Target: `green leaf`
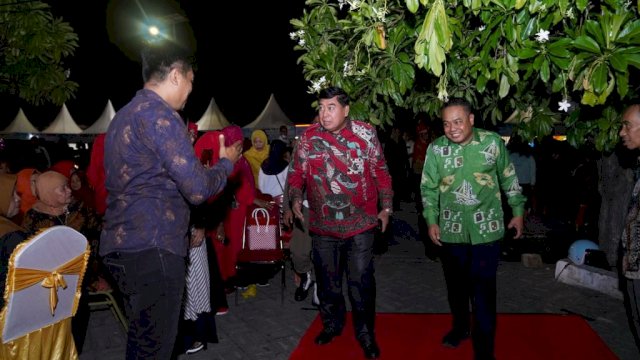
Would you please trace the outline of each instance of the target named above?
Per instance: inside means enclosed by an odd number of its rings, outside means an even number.
[[[414,14],[417,12],[419,5],[419,4],[418,0],[404,0],[406,1],[406,5],[410,12]]]
[[[540,70],[540,77],[544,83],[548,82],[550,74],[550,72],[549,63],[547,59],[544,59],[544,60],[542,63]]]
[[[521,10],[516,16],[516,23],[519,25],[523,24],[529,21],[530,17],[529,12],[525,10]]]
[[[571,64],[571,59],[569,58],[561,58],[554,56],[549,56],[549,58],[553,64],[554,64],[560,68],[560,69],[565,71],[569,70],[569,68]]]
[[[599,23],[593,20],[587,20],[585,23],[585,27],[588,34],[589,34],[593,37],[596,42],[604,47],[604,45],[605,47],[607,42],[605,41],[603,32]]]
[[[632,46],[625,48],[621,48],[618,50],[616,50],[626,54],[633,54],[640,53],[640,47],[636,46]]]
[[[604,63],[600,63],[595,66],[592,72],[590,82],[592,86],[594,93],[599,94],[606,88],[607,82],[608,66]]]
[[[501,77],[499,89],[499,97],[502,98],[506,97],[508,95],[510,87],[507,77],[503,74]]]
[[[598,103],[602,105],[606,103],[606,100],[613,90],[615,86],[615,82],[612,77],[607,83],[607,86],[604,91],[600,94]]]
[[[504,35],[506,39],[507,39],[509,43],[513,43],[517,34],[514,28],[514,24],[511,18],[510,20],[505,21],[504,26]]]
[[[598,98],[594,93],[589,91],[585,91],[581,100],[581,103],[587,105],[594,106],[598,103]]]
[[[568,5],[569,0],[559,0],[558,3],[559,9],[562,14],[566,13]]]
[[[481,75],[477,77],[476,82],[476,87],[478,91],[478,92],[482,93],[485,91],[486,85],[488,81],[487,77]]]
[[[637,37],[640,36],[640,20],[636,20],[631,22],[630,22],[623,28],[619,34],[617,41],[623,43],[637,43],[638,41]]]
[[[516,0],[515,7],[516,10],[518,10],[522,8],[526,3],[526,0]]]
[[[559,40],[551,43],[547,47],[548,52],[555,56],[560,57],[569,57],[571,54],[567,47],[571,44],[571,39],[567,38],[563,38]]]
[[[291,19],[290,22],[294,27],[298,28],[302,28],[304,27],[304,23],[301,21],[297,19]]]
[[[523,41],[529,38],[534,32],[536,28],[537,17],[532,17],[528,22],[524,29],[521,30],[520,37],[521,41]]]
[[[628,91],[628,74],[626,73],[616,73],[616,83],[617,91],[621,98],[625,97]]]
[[[628,54],[625,56],[625,60],[626,60],[628,65],[631,65],[639,69],[640,69],[640,54],[636,54],[638,53],[634,54]]]
[[[557,76],[554,80],[552,84],[552,92],[559,92],[564,88],[564,84],[563,77],[561,76]]]
[[[588,0],[577,0],[576,3],[576,5],[579,11],[581,11],[581,12],[585,10],[588,3]]]
[[[544,56],[539,56],[535,58],[532,65],[534,70],[535,70],[539,71],[542,65],[542,63],[545,59]]]
[[[537,55],[538,53],[538,51],[534,49],[530,48],[522,48],[518,50],[517,55],[520,59],[528,59]]]
[[[627,62],[623,53],[619,52],[613,52],[609,58],[610,63],[614,69],[620,72],[626,72],[627,68]]]
[[[577,37],[573,42],[574,47],[578,48],[578,49],[587,51],[592,53],[599,54],[601,53],[600,48],[597,42],[592,38],[588,36],[584,35]]]

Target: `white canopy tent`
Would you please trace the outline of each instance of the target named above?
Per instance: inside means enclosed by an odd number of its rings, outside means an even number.
[[[99,118],[89,127],[82,132],[84,134],[97,134],[106,133],[107,130],[111,121],[115,115],[115,111],[113,105],[109,99],[105,108]]]
[[[208,107],[205,112],[202,116],[196,123],[199,131],[219,130],[231,124],[228,121],[217,105],[213,97],[212,97]]]
[[[284,125],[293,128],[295,125],[282,110],[276,100],[272,93],[268,102],[262,112],[254,121],[243,127],[245,129],[279,129],[280,126]]]
[[[52,123],[45,129],[40,133],[47,134],[81,134],[82,130],[75,122],[71,116],[65,104],[63,104],[61,109],[58,115]]]
[[[40,132],[30,123],[21,107],[14,119],[1,133],[5,134],[28,133],[36,133]]]

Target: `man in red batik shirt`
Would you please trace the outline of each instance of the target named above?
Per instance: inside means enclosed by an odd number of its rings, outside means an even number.
[[[373,255],[374,231],[380,221],[382,232],[386,229],[392,209],[393,194],[390,177],[375,129],[366,123],[349,119],[349,97],[341,88],[331,87],[321,91],[319,95],[319,122],[310,126],[301,137],[290,166],[288,179],[293,213],[303,222],[302,206],[303,192],[306,191],[309,204],[309,229],[312,240],[312,256],[315,269],[323,328],[314,341],[319,345],[327,344],[340,334],[344,326],[346,310],[344,297],[342,293],[342,277],[346,269],[355,333],[367,359],[379,358],[380,352],[374,335],[375,307],[375,287]]]

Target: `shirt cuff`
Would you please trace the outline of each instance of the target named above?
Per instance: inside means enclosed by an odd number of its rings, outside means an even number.
[[[223,167],[225,171],[227,176],[228,176],[232,173],[234,165],[233,164],[229,159],[225,158],[221,158],[218,163],[219,165]]]

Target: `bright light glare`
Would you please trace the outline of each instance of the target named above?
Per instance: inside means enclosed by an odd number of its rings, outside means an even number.
[[[160,32],[159,28],[156,26],[150,26],[148,30],[149,34],[153,36],[158,36]]]

